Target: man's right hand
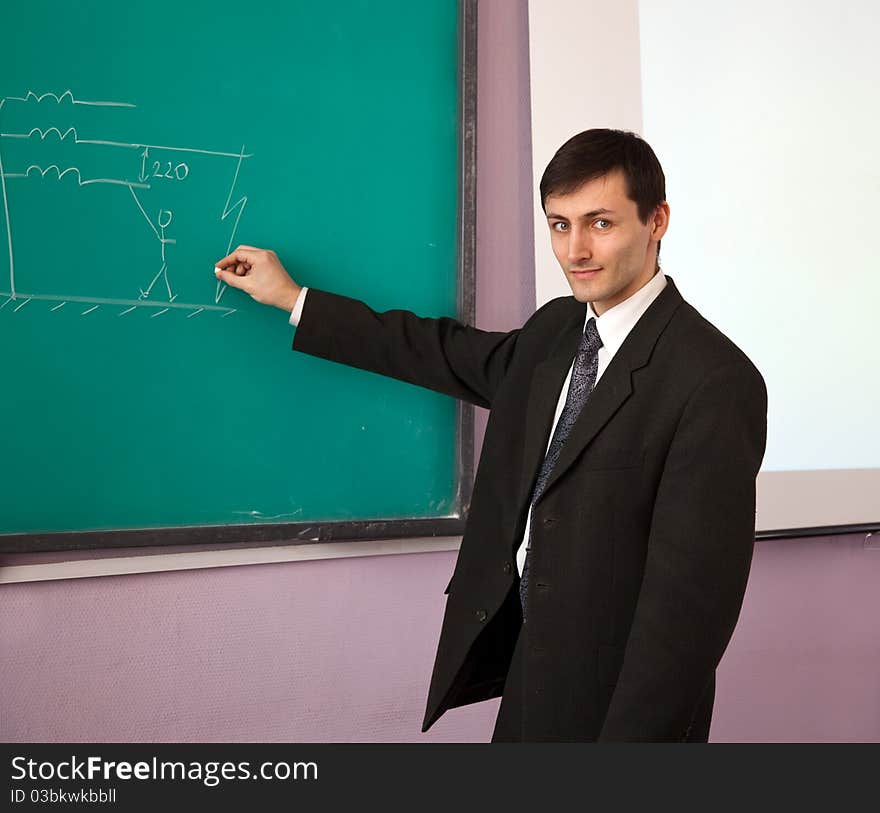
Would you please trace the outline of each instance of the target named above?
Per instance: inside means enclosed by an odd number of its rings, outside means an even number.
[[[231,287],[245,291],[256,301],[262,304],[271,305],[287,311],[292,311],[302,287],[295,283],[280,262],[274,251],[247,245],[239,245],[234,252],[215,263],[215,276]]]

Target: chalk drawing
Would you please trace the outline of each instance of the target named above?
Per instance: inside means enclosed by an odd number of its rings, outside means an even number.
[[[118,305],[126,307],[116,315],[124,316],[145,308],[158,309],[150,315],[152,319],[173,311],[191,311],[186,318],[217,311],[224,318],[235,313],[238,309],[219,305],[227,284],[215,279],[212,302],[177,302],[178,294],[174,293],[172,268],[168,249],[178,243],[182,236],[168,237],[174,218],[174,211],[161,207],[154,218],[149,216],[136,190],[157,190],[161,184],[186,184],[192,176],[189,160],[165,160],[165,152],[212,157],[213,172],[224,173],[223,163],[235,158],[235,166],[225,203],[220,214],[221,222],[235,213],[228,239],[227,254],[231,249],[242,213],[249,199],[244,194],[231,204],[243,161],[253,156],[242,147],[238,152],[205,149],[192,146],[177,146],[81,137],[76,127],[33,127],[7,132],[2,127],[2,112],[15,106],[56,105],[68,104],[108,108],[136,108],[131,102],[77,99],[70,88],[61,93],[27,91],[24,95],[0,97],[0,195],[6,227],[6,246],[9,262],[8,290],[0,293],[6,299],[0,306],[0,311],[11,301],[20,303],[11,311],[16,312],[30,302],[58,302],[50,310],[57,313],[68,301],[93,305],[81,313],[84,317],[104,305]],[[14,184],[22,183],[62,181],[68,175],[73,176],[79,188],[94,185],[128,188],[127,197],[137,218],[146,222],[156,241],[156,273],[145,287],[137,287],[137,299],[85,297],[38,292],[24,294],[16,287],[14,239]],[[83,177],[83,168],[73,165],[29,163],[18,168],[4,165],[4,140],[81,144],[135,152],[140,160],[135,179],[115,177]],[[165,285],[156,287],[160,279]]]

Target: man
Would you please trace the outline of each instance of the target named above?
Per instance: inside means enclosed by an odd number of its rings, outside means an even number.
[[[447,709],[502,696],[492,741],[707,741],[713,705],[716,669],[738,619],[753,553],[756,478],[765,450],[767,400],[763,378],[743,352],[688,304],[658,265],[659,246],[670,220],[663,172],[653,150],[634,133],[601,129],[578,134],[561,147],[544,172],[540,190],[553,250],[574,294],[547,302],[518,331],[484,332],[447,318],[423,319],[400,309],[378,314],[356,300],[295,285],[273,253],[244,245],[218,263],[218,277],[259,301],[293,311],[294,349],[419,384],[491,409],[463,540],[451,581],[422,731],[426,731]]]

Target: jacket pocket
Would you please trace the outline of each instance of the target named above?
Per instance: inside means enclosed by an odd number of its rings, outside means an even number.
[[[645,464],[645,449],[603,449],[594,453],[588,449],[580,460],[579,467],[588,471],[615,471],[619,469],[639,469]]]
[[[578,467],[588,470],[609,470],[639,468],[643,466],[645,458],[645,449],[621,448],[603,448],[599,451],[593,451],[588,448],[583,455]]]

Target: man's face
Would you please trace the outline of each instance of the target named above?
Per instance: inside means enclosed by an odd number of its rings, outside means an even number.
[[[566,195],[548,195],[545,204],[553,251],[568,280],[575,298],[582,303],[591,302],[598,316],[628,298],[650,280],[655,271],[656,245],[668,227],[669,207],[665,202],[659,205],[645,225],[639,219],[636,203],[627,196],[625,178],[620,169],[582,185],[578,190]]]

